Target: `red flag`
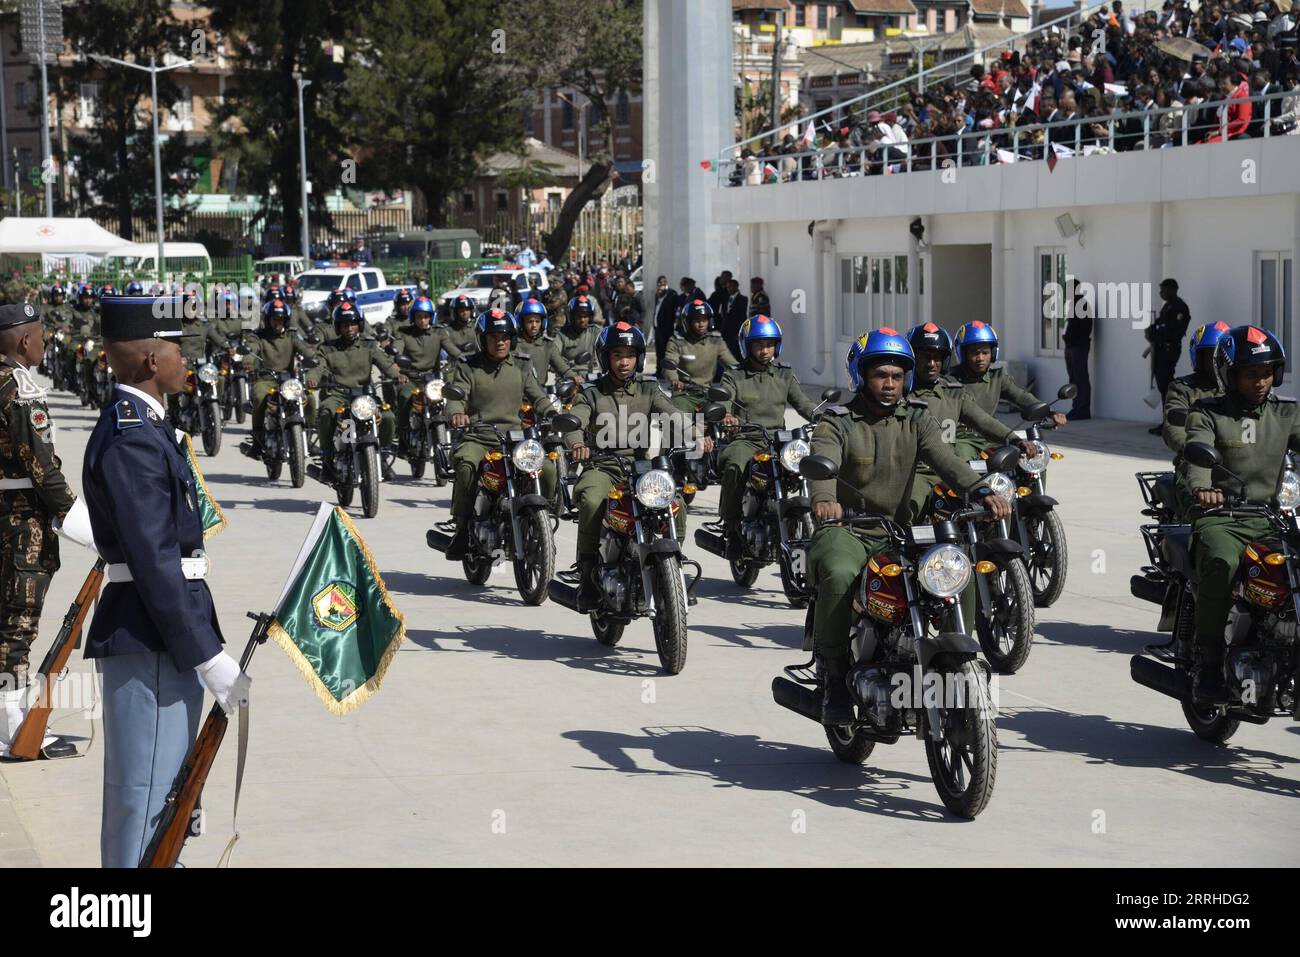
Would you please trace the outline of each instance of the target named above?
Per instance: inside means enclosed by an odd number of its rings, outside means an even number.
[[[1049,170],[1049,174],[1053,172],[1058,162],[1058,159],[1055,151],[1049,143],[1046,152],[1046,162]]]
[[[710,160],[704,160],[700,162],[701,168],[706,171],[710,171],[712,165]]]

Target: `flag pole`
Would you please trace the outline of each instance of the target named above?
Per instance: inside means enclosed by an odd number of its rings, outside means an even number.
[[[248,612],[246,616],[257,623],[240,659],[240,670],[246,672],[255,648],[267,640],[269,627],[274,618],[273,614]]]

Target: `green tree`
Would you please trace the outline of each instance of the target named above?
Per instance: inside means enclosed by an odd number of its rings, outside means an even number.
[[[629,94],[639,89],[642,81],[642,5],[640,0],[548,0],[535,6],[540,35],[553,38],[547,49],[548,69],[543,81],[548,85],[576,90],[585,101],[591,139],[590,164],[578,185],[563,203],[554,228],[541,236],[547,257],[557,263],[566,258],[577,217],[588,202],[619,181],[615,169],[614,112],[621,94]]]
[[[476,175],[480,161],[495,153],[520,151],[525,134],[520,115],[531,105],[546,51],[539,50],[533,25],[536,0],[367,0],[353,16],[364,32],[349,55],[345,74],[347,126],[356,149],[358,185],[364,188],[412,187],[423,195],[429,220],[436,226],[446,226],[449,198]]]
[[[339,0],[225,0],[213,6],[209,23],[233,63],[235,74],[215,115],[220,130],[214,135],[214,148],[235,167],[240,190],[261,198],[260,218],[273,236],[278,231],[287,249],[298,249],[301,223],[297,74],[311,83],[304,95],[308,174],[314,188],[309,200],[312,222],[328,226],[332,223],[324,202],[336,187],[351,185],[345,153],[346,140],[337,120],[343,114],[337,103],[352,96],[343,86],[343,67],[334,61],[334,48],[347,48],[349,28],[357,26],[357,5]]]
[[[117,233],[125,239],[134,239],[132,216],[153,214],[154,204],[153,136],[149,104],[150,76],[142,71],[95,61],[93,57],[103,55],[146,64],[152,54],[161,65],[168,55],[189,55],[188,34],[170,12],[170,4],[157,0],[89,0],[69,8],[64,18],[64,32],[75,59],[68,67],[51,70],[51,81],[59,85],[64,100],[78,100],[81,82],[96,81],[100,93],[94,105],[93,124],[70,138],[69,155],[63,158],[75,173],[75,191],[80,208],[117,219]],[[183,136],[169,136],[161,149],[164,188],[169,196],[185,195],[198,177],[192,163],[192,153]],[[171,73],[158,74],[158,95],[163,108],[177,98],[179,91]],[[37,103],[33,116],[40,116]]]

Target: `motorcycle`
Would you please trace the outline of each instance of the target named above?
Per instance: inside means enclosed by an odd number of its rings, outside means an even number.
[[[893,744],[909,732],[924,740],[928,764],[940,799],[953,814],[974,819],[992,799],[997,767],[996,729],[987,666],[978,659],[980,644],[968,633],[958,599],[973,570],[956,524],[986,513],[982,508],[955,512],[937,525],[903,526],[881,516],[857,516],[848,510],[836,524],[853,532],[882,529],[889,539],[885,550],[870,557],[853,587],[852,663],[846,679],[857,712],[852,725],[823,726],[833,754],[844,763],[863,764],[878,744]],[[820,724],[826,675],[814,660],[783,669],[788,677],[773,678],[772,692],[775,702]],[[808,455],[800,463],[801,476],[816,481],[835,478],[839,468],[824,456]],[[805,649],[810,648],[817,599],[815,582],[805,625]]]
[[[400,454],[410,465],[412,478],[423,479],[428,462],[433,462],[435,486],[444,487],[453,474],[451,459],[451,436],[444,414],[445,409],[444,382],[440,375],[434,372],[418,372],[410,370],[410,361],[403,356],[397,361],[410,378],[409,384],[401,387],[410,390],[409,420],[400,424],[398,439]]]
[[[994,671],[1003,674],[1014,674],[1023,667],[1029,657],[1035,632],[1035,603],[1023,546],[1011,537],[1009,520],[979,521],[973,515],[956,524],[975,572],[977,616],[974,625],[981,648]],[[1003,447],[968,463],[972,471],[985,476],[990,489],[1014,507],[1017,489],[1013,476],[1018,470],[1019,449]],[[951,521],[960,509],[955,492],[937,484],[919,518],[923,521]]]
[[[466,579],[476,585],[484,585],[499,560],[511,560],[520,597],[528,605],[540,605],[546,600],[555,565],[554,531],[557,523],[549,513],[549,501],[540,492],[540,472],[562,438],[533,425],[504,433],[490,423],[472,423],[470,427],[491,431],[501,448],[488,450],[479,468],[479,486],[469,527],[469,549],[462,561]],[[427,531],[426,542],[431,548],[445,553],[456,530],[450,521]],[[461,399],[465,394],[455,386],[443,387],[448,398]]]
[[[714,449],[708,453],[688,457],[685,451],[677,451],[671,458],[673,476],[682,490],[683,499],[689,506],[699,490],[707,488],[719,480],[718,449],[723,438],[720,424],[706,421],[707,434],[715,441]],[[704,388],[692,386],[681,393],[694,401],[694,412],[697,416],[704,412],[710,402],[719,401],[711,397],[724,391],[715,386]],[[666,390],[671,398],[672,392],[670,387]]]
[[[1281,715],[1300,721],[1300,521],[1300,475],[1290,454],[1273,502],[1249,501],[1240,493],[1231,493],[1225,506],[1197,510],[1196,517],[1218,516],[1267,518],[1273,540],[1247,544],[1232,585],[1233,604],[1226,623],[1223,659],[1211,662],[1199,661],[1194,623],[1197,580],[1190,549],[1191,525],[1179,521],[1168,473],[1138,473],[1139,483],[1148,506],[1144,513],[1161,521],[1141,527],[1151,564],[1130,580],[1131,594],[1162,606],[1159,630],[1173,632],[1165,645],[1149,645],[1129,662],[1133,681],[1178,700],[1190,729],[1198,738],[1214,744],[1226,743],[1244,722],[1261,725]],[[1192,697],[1193,678],[1197,667],[1221,667],[1228,683],[1229,699],[1226,703],[1205,702]],[[1211,445],[1190,441],[1182,451],[1187,460],[1200,467],[1222,470],[1222,455]]]
[[[363,386],[337,388],[345,395],[345,404],[337,406],[333,436],[320,435],[321,461],[307,465],[308,476],[334,488],[339,506],[345,508],[351,505],[356,489],[361,489],[363,515],[367,518],[373,518],[379,510],[383,459],[378,436],[379,418],[385,406],[375,394],[373,383]],[[330,445],[333,449],[332,466],[327,467],[324,451]]]
[[[307,449],[305,432],[306,420],[304,413],[306,392],[304,384],[295,371],[278,372],[266,369],[257,369],[254,376],[275,378],[276,384],[268,395],[263,423],[260,449],[256,448],[252,438],[240,444],[240,453],[262,461],[266,469],[268,480],[274,482],[280,479],[284,464],[288,463],[292,488],[301,488],[305,484]]]
[[[185,388],[177,395],[175,427],[191,435],[200,434],[205,454],[210,457],[217,455],[223,439],[219,397],[217,391],[220,374],[216,365],[205,361],[196,369],[190,368],[187,373]]]
[[[237,424],[243,425],[251,400],[251,387],[248,374],[243,365],[243,360],[246,349],[242,334],[227,335],[228,348],[226,354],[211,360],[218,365],[222,384],[221,393],[222,421],[228,423],[233,417]]]
[[[618,643],[628,622],[650,616],[661,666],[670,674],[681,673],[687,657],[687,606],[702,574],[701,565],[683,557],[673,519],[679,507],[675,499],[679,489],[670,467],[673,451],[650,459],[634,459],[611,452],[593,452],[589,465],[611,464],[620,471],[606,503],[596,564],[592,572],[599,596],[599,605],[588,612],[596,641],[611,647]],[[550,597],[559,604],[582,613],[578,603],[579,577],[576,570],[559,574],[550,584]],[[553,427],[562,434],[582,428],[577,417],[563,413],[553,420]],[[717,423],[726,415],[724,406],[713,404],[705,409],[706,420]],[[688,587],[683,566],[694,568],[694,577]]]

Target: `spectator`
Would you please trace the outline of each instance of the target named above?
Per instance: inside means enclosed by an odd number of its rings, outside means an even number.
[[[738,334],[741,326],[748,317],[749,298],[741,294],[739,281],[733,278],[727,281],[727,298],[718,314],[720,318],[720,325],[723,336],[737,361],[741,360],[738,342]]]

